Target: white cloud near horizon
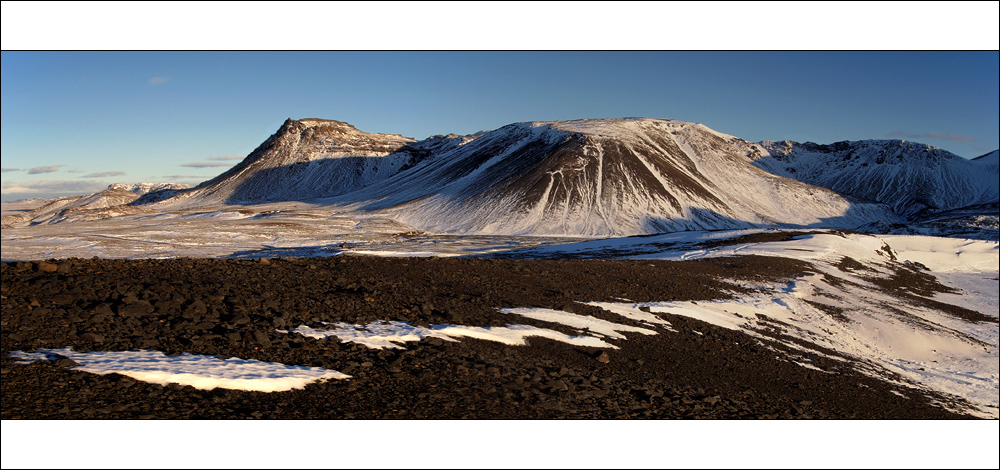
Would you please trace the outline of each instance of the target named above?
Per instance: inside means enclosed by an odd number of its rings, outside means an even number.
[[[203,175],[166,175],[161,178],[171,180],[181,180],[186,179],[194,181],[204,181],[206,177]]]
[[[104,190],[108,184],[92,181],[66,180],[42,180],[38,181],[4,182],[0,183],[0,194],[6,195],[23,195],[27,197],[36,197],[40,195],[53,196],[76,195],[82,195],[94,193]]]
[[[229,167],[234,164],[228,163],[223,163],[201,162],[196,162],[194,163],[181,164],[182,167],[195,168],[224,167]]]
[[[149,85],[160,85],[169,81],[171,77],[163,76],[157,76],[149,79]]]
[[[912,140],[929,139],[946,140],[956,142],[967,143],[977,140],[974,137],[957,134],[952,134],[936,132],[916,133],[911,133],[898,130],[894,130],[887,134],[888,137],[901,137]]]
[[[8,172],[25,171],[25,170],[18,168],[0,168],[0,172],[6,173]]]
[[[122,176],[127,174],[125,172],[117,171],[110,171],[108,172],[103,172],[93,173],[86,175],[80,177],[82,178],[100,178]]]
[[[35,167],[28,170],[28,174],[37,174],[50,173],[60,171],[58,169],[66,165],[54,165],[50,166],[45,166]]]

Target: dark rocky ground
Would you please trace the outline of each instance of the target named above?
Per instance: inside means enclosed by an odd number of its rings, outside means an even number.
[[[400,320],[421,324],[454,323],[485,326],[521,323],[559,329],[548,323],[500,314],[498,307],[546,307],[602,317],[624,324],[629,320],[576,302],[626,298],[634,301],[701,300],[725,297],[732,288],[719,278],[783,279],[809,269],[808,263],[756,256],[692,261],[509,260],[438,258],[383,258],[342,256],[330,258],[251,260],[180,259],[166,260],[61,260],[2,264],[2,419],[126,419],[130,418],[397,419],[703,418],[936,419],[963,418],[932,404],[939,399],[864,376],[839,363],[814,356],[813,364],[832,373],[807,369],[789,362],[777,344],[764,344],[746,335],[682,317],[665,315],[678,331],[649,336],[633,334],[615,350],[591,349],[533,337],[525,347],[468,339],[453,343],[431,338],[396,350],[376,350],[357,345],[275,332],[300,325],[321,326],[318,322]],[[99,375],[74,370],[59,362],[17,364],[8,353],[67,346],[79,351],[144,349],[225,356],[335,369],[355,378],[314,383],[296,391],[269,393],[154,385],[115,374]]]

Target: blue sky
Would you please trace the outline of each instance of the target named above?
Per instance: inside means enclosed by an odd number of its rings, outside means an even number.
[[[992,51],[500,51],[255,51],[204,52],[200,51],[2,51],[2,199],[90,193],[114,182],[146,181],[196,183],[211,178],[243,158],[278,128],[285,118],[317,117],[348,122],[367,132],[396,133],[419,139],[438,134],[467,134],[520,121],[643,116],[691,121],[751,141],[783,139],[827,143],[843,140],[896,138],[932,144],[969,159],[998,148],[1000,52]]]

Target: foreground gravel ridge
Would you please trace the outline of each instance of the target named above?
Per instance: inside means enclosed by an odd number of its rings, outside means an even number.
[[[399,320],[423,324],[453,323],[491,327],[520,322],[553,329],[552,324],[498,313],[504,307],[544,307],[591,315],[628,324],[628,320],[576,302],[626,298],[634,301],[703,300],[728,296],[734,287],[718,280],[723,277],[759,281],[785,279],[809,269],[807,262],[753,256],[683,262],[649,261],[550,261],[437,258],[386,258],[345,256],[330,258],[251,260],[180,259],[164,260],[61,260],[2,264],[2,419],[102,418],[436,419],[441,418],[830,418],[930,419],[962,417],[932,404],[937,398],[877,381],[819,356],[811,358],[821,372],[793,364],[777,345],[760,343],[746,335],[682,317],[665,315],[677,331],[650,336],[630,334],[617,351],[580,347],[535,337],[524,347],[470,339],[454,343],[431,338],[396,350],[372,350],[364,346],[279,333],[274,330],[339,321],[362,324],[376,320]],[[103,376],[72,370],[67,362],[15,364],[10,351],[67,347],[80,351],[145,349],[227,356],[339,370],[355,378],[310,384],[305,389],[273,393],[153,385],[114,374]]]

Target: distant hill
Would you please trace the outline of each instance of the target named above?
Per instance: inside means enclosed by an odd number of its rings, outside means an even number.
[[[190,185],[169,183],[152,183],[144,182],[132,184],[111,184],[105,190],[92,194],[72,197],[42,198],[23,201],[24,210],[12,215],[4,216],[1,223],[3,227],[24,225],[24,224],[53,223],[71,220],[103,218],[134,212],[128,205],[145,196],[151,201],[173,196],[181,190],[192,188]]]

